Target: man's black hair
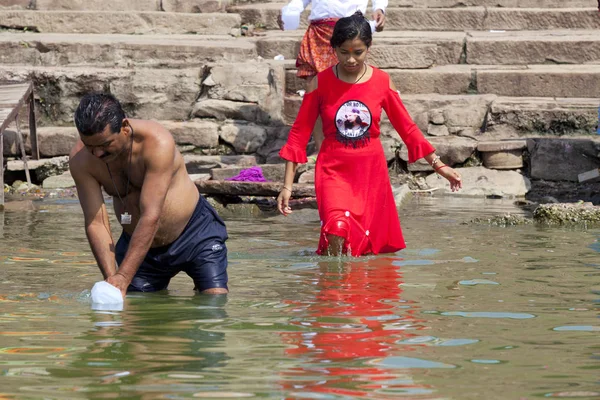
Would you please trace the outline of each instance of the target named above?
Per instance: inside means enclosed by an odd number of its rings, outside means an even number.
[[[105,93],[89,93],[82,98],[75,112],[74,118],[76,127],[81,135],[88,136],[103,132],[107,125],[109,125],[111,133],[118,133],[122,127],[122,122],[126,117],[119,101],[113,95]]]

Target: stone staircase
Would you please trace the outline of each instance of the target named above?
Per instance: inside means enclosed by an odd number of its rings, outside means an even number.
[[[109,90],[120,99],[131,117],[159,119],[173,131],[193,172],[205,172],[210,166],[234,163],[277,162],[277,155],[301,102],[297,93],[304,85],[295,75],[294,59],[304,30],[280,32],[276,20],[283,3],[259,1],[179,0],[119,0],[111,2],[111,11],[106,11],[104,2],[77,0],[0,0],[0,81],[17,81],[29,78],[35,81],[41,155],[48,157],[66,155],[77,134],[72,125],[72,114],[81,96],[89,90]],[[598,144],[593,135],[597,124],[600,93],[600,15],[593,0],[390,0],[385,31],[375,35],[370,62],[388,72],[402,93],[403,99],[413,118],[439,149],[445,149],[444,160],[459,167],[474,155],[479,141],[512,138],[575,138],[587,141],[587,158],[574,153],[569,180],[583,171],[598,167]],[[553,164],[553,153],[569,150],[562,140],[537,152],[535,143],[530,147],[532,163]],[[402,145],[389,123],[384,122],[385,149],[392,156]],[[537,179],[554,179],[551,168],[535,168]],[[5,153],[17,149],[6,134]],[[415,164],[412,171],[427,170],[427,165]],[[285,61],[272,60],[276,55],[284,55]]]

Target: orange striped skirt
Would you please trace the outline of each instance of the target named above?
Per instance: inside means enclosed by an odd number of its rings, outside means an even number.
[[[311,22],[304,36],[300,45],[300,50],[296,61],[297,73],[297,77],[304,78],[313,77],[318,73],[336,64],[338,60],[334,50],[331,46],[330,42],[335,24],[338,19],[325,19]]]

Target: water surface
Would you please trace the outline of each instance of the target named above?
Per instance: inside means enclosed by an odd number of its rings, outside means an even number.
[[[313,256],[319,233],[319,218],[313,210],[298,211],[290,218],[229,219],[230,296],[194,296],[192,281],[183,274],[175,278],[167,292],[129,295],[123,312],[91,311],[88,290],[101,277],[87,245],[79,204],[69,201],[36,203],[36,211],[0,212],[0,387],[0,399],[173,399],[198,398],[341,399],[475,399],[600,398],[600,318],[600,232],[530,226],[503,227],[463,224],[473,218],[517,210],[507,201],[417,198],[400,211],[408,249],[386,256],[336,259]]]

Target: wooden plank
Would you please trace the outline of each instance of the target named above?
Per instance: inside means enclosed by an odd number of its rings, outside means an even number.
[[[18,116],[17,114],[16,120],[17,136],[22,157],[23,164],[25,169],[27,183],[30,185],[32,184],[30,176],[29,167],[28,169],[27,157],[25,147],[25,143],[24,138],[20,129],[20,125]]]
[[[40,158],[38,143],[37,131],[35,115],[35,103],[33,91],[32,89],[29,95],[29,105],[28,109],[29,119],[30,141],[32,158],[35,160],[39,160]]]
[[[20,108],[24,105],[29,96],[33,91],[33,85],[30,81],[29,83],[9,84],[0,85],[0,104],[7,104],[13,107],[2,108],[4,109],[8,109],[12,108],[12,111],[7,116],[3,118],[0,115],[0,132],[3,132],[16,117]]]
[[[3,133],[0,129],[0,212],[4,207],[4,169],[3,148]],[[0,112],[2,111],[1,109]]]
[[[282,182],[254,182],[224,181],[214,180],[202,181],[199,180],[195,182],[201,194],[224,195],[270,196],[278,196],[283,186]],[[315,189],[313,184],[294,184],[292,197],[296,198],[307,197],[315,197]]]

